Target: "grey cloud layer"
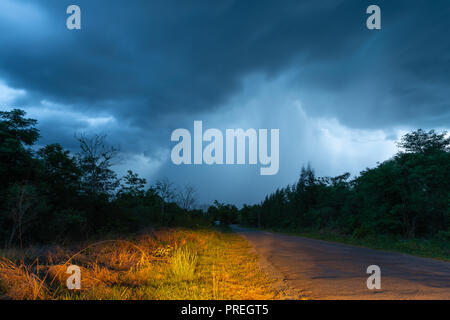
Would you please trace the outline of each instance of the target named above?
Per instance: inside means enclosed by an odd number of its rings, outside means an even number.
[[[299,74],[299,83],[312,91],[350,91],[356,82],[365,85],[366,95],[383,95],[383,98],[358,97],[359,93],[354,93],[357,101],[366,102],[368,108],[385,109],[386,117],[407,121],[423,115],[426,103],[428,116],[440,117],[448,106],[449,96],[449,42],[447,34],[450,25],[448,17],[449,5],[447,1],[409,1],[381,2],[383,30],[377,33],[364,28],[366,1],[285,1],[281,3],[273,1],[223,1],[219,3],[206,1],[76,1],[82,9],[83,27],[82,32],[70,32],[64,28],[66,1],[17,1],[21,5],[32,10],[27,4],[33,4],[38,11],[22,18],[16,8],[16,18],[0,22],[2,46],[0,64],[1,75],[14,87],[25,88],[34,98],[41,97],[86,110],[97,111],[103,108],[114,114],[131,118],[139,125],[146,125],[150,120],[171,112],[189,113],[214,109],[240,89],[239,78],[251,72],[262,72],[272,75],[293,67],[307,71]],[[344,118],[350,102],[354,100],[350,92],[338,104],[325,106],[337,116]],[[364,116],[352,121],[356,125],[363,125]]]
[[[330,0],[322,1],[199,1],[38,0],[1,0],[0,6],[0,80],[10,87],[24,89],[26,94],[15,101],[14,106],[33,108],[40,121],[45,143],[57,141],[73,146],[73,131],[88,129],[89,119],[71,116],[75,112],[89,118],[112,116],[113,120],[102,127],[125,151],[157,157],[161,150],[170,148],[170,131],[181,126],[191,126],[194,119],[208,119],[218,127],[237,123],[250,126],[274,126],[290,133],[296,114],[277,117],[279,112],[292,112],[290,107],[283,107],[276,102],[299,99],[308,116],[333,118],[349,128],[389,131],[396,127],[450,127],[450,3],[446,1],[376,1],[382,11],[382,31],[370,31],[365,28],[366,9],[373,1]],[[249,95],[245,94],[245,82],[254,75],[262,75],[265,84],[283,77],[287,80],[268,89],[277,90],[274,101],[261,94],[253,113],[243,109],[258,90],[249,90]],[[298,144],[308,150],[300,154],[297,150],[284,160],[281,176],[291,175],[303,160],[302,154],[308,154],[309,160],[322,153],[313,142]],[[82,9],[82,31],[68,31],[65,27],[66,7],[75,2]],[[160,173],[185,176],[208,177],[210,173],[196,174],[214,169],[187,171],[164,164]],[[42,100],[48,101],[67,113],[45,113]],[[223,115],[230,110],[234,111],[225,121]],[[282,138],[294,140],[299,137],[288,137],[282,133]],[[226,177],[229,169],[221,169]],[[294,134],[305,134],[300,129]]]

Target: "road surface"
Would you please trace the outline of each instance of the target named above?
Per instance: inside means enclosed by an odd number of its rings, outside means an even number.
[[[246,238],[253,246],[260,258],[263,266],[271,275],[279,279],[278,283],[284,285],[284,290],[289,298],[326,299],[443,299],[450,300],[450,263],[432,259],[421,258],[403,254],[382,251],[325,241],[254,230],[245,229],[237,226],[233,226],[234,230]],[[368,290],[367,285],[367,278],[371,275],[366,273],[369,265],[379,265],[381,272],[381,289]]]

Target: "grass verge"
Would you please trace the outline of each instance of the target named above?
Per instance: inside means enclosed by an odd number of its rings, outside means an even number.
[[[165,229],[123,239],[104,241],[68,247],[53,246],[29,248],[23,251],[11,250],[0,252],[0,299],[92,299],[96,300],[103,299],[113,300],[118,299],[166,299],[279,299],[283,297],[272,288],[272,280],[260,269],[257,259],[246,240],[234,233],[209,230]],[[67,290],[66,281],[70,275],[66,273],[67,267],[72,264],[79,266],[81,270],[81,290]]]

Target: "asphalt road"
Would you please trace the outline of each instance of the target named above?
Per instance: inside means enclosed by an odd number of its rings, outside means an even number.
[[[278,283],[284,284],[289,297],[294,299],[304,297],[308,299],[443,299],[450,300],[450,263],[432,259],[421,258],[403,254],[382,251],[325,241],[286,235],[246,229],[233,225],[234,230],[246,238],[254,247],[261,260],[263,266],[273,276],[279,279]],[[367,285],[367,278],[371,275],[366,273],[368,265],[379,265],[381,272],[381,289],[368,290]]]

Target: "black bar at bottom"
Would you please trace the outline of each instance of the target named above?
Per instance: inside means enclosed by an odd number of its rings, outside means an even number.
[[[130,320],[135,318],[144,319],[289,319],[312,319],[318,316],[329,316],[334,318],[338,315],[354,318],[365,319],[373,317],[380,318],[391,315],[395,312],[400,312],[403,318],[409,315],[431,311],[435,314],[442,310],[445,315],[450,305],[449,301],[334,301],[320,301],[316,300],[296,301],[290,300],[286,301],[239,301],[235,300],[223,301],[186,301],[181,301],[0,301],[0,311],[5,316],[9,310],[17,317],[24,313],[41,314],[45,317],[52,316],[56,318],[92,319],[107,320],[112,313],[115,319],[120,318]],[[97,315],[104,312],[104,317]],[[95,311],[96,315],[90,314]]]

